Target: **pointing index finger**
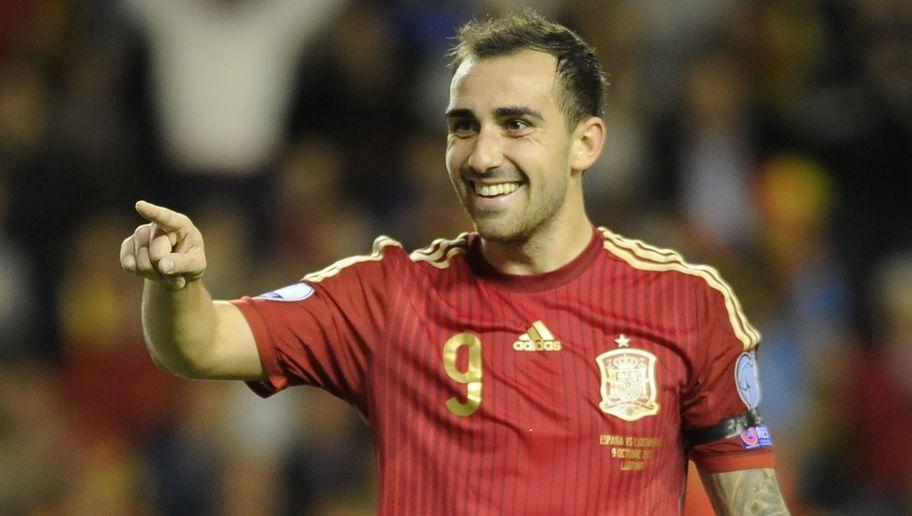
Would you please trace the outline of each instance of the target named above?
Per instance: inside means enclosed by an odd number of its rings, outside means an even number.
[[[156,224],[165,231],[176,231],[186,224],[180,214],[169,209],[141,200],[134,205],[137,213],[147,220]]]

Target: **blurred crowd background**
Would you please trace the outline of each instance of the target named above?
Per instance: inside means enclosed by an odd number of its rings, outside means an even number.
[[[796,514],[911,514],[912,510],[912,146],[912,3],[905,0],[535,0],[443,1],[387,0],[0,0],[0,514],[370,514],[375,498],[374,457],[368,428],[347,405],[310,388],[291,389],[264,402],[240,384],[178,380],[156,369],[144,348],[139,317],[140,280],[119,270],[118,245],[141,221],[131,208],[141,198],[188,212],[205,235],[210,265],[205,280],[215,297],[230,298],[272,290],[342,257],[367,252],[374,235],[389,234],[411,249],[470,228],[447,183],[443,157],[449,73],[445,55],[456,27],[466,20],[530,5],[576,29],[595,47],[610,77],[607,149],[587,178],[588,208],[595,222],[718,267],[734,287],[754,324],[761,330],[762,412],[773,431],[782,486]],[[706,513],[696,493],[688,498],[689,514]]]

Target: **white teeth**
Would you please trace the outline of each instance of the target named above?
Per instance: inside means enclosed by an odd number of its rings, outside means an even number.
[[[481,184],[475,181],[473,185],[476,194],[485,197],[492,197],[511,193],[519,188],[519,183]]]

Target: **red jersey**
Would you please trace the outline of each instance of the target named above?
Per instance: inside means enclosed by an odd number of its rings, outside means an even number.
[[[295,383],[319,386],[357,406],[374,430],[379,470],[379,514],[511,514],[671,514],[681,512],[688,454],[703,469],[718,471],[772,466],[772,451],[767,442],[730,438],[688,449],[682,437],[687,430],[706,428],[745,412],[754,383],[738,390],[736,367],[760,340],[728,287],[711,267],[687,265],[679,255],[598,229],[583,253],[561,269],[540,275],[519,276],[500,273],[482,259],[478,235],[467,234],[409,254],[387,237],[376,239],[372,255],[349,258],[303,278],[302,282],[269,294],[235,301],[253,330],[267,379],[249,385],[264,397]]]

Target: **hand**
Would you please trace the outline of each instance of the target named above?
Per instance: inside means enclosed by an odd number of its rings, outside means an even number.
[[[199,230],[186,215],[143,201],[138,201],[135,206],[136,211],[149,222],[137,227],[133,234],[123,241],[120,251],[120,262],[124,270],[151,280],[162,282],[171,290],[182,290],[189,282],[197,280],[202,276],[206,268],[206,260],[202,236]]]

